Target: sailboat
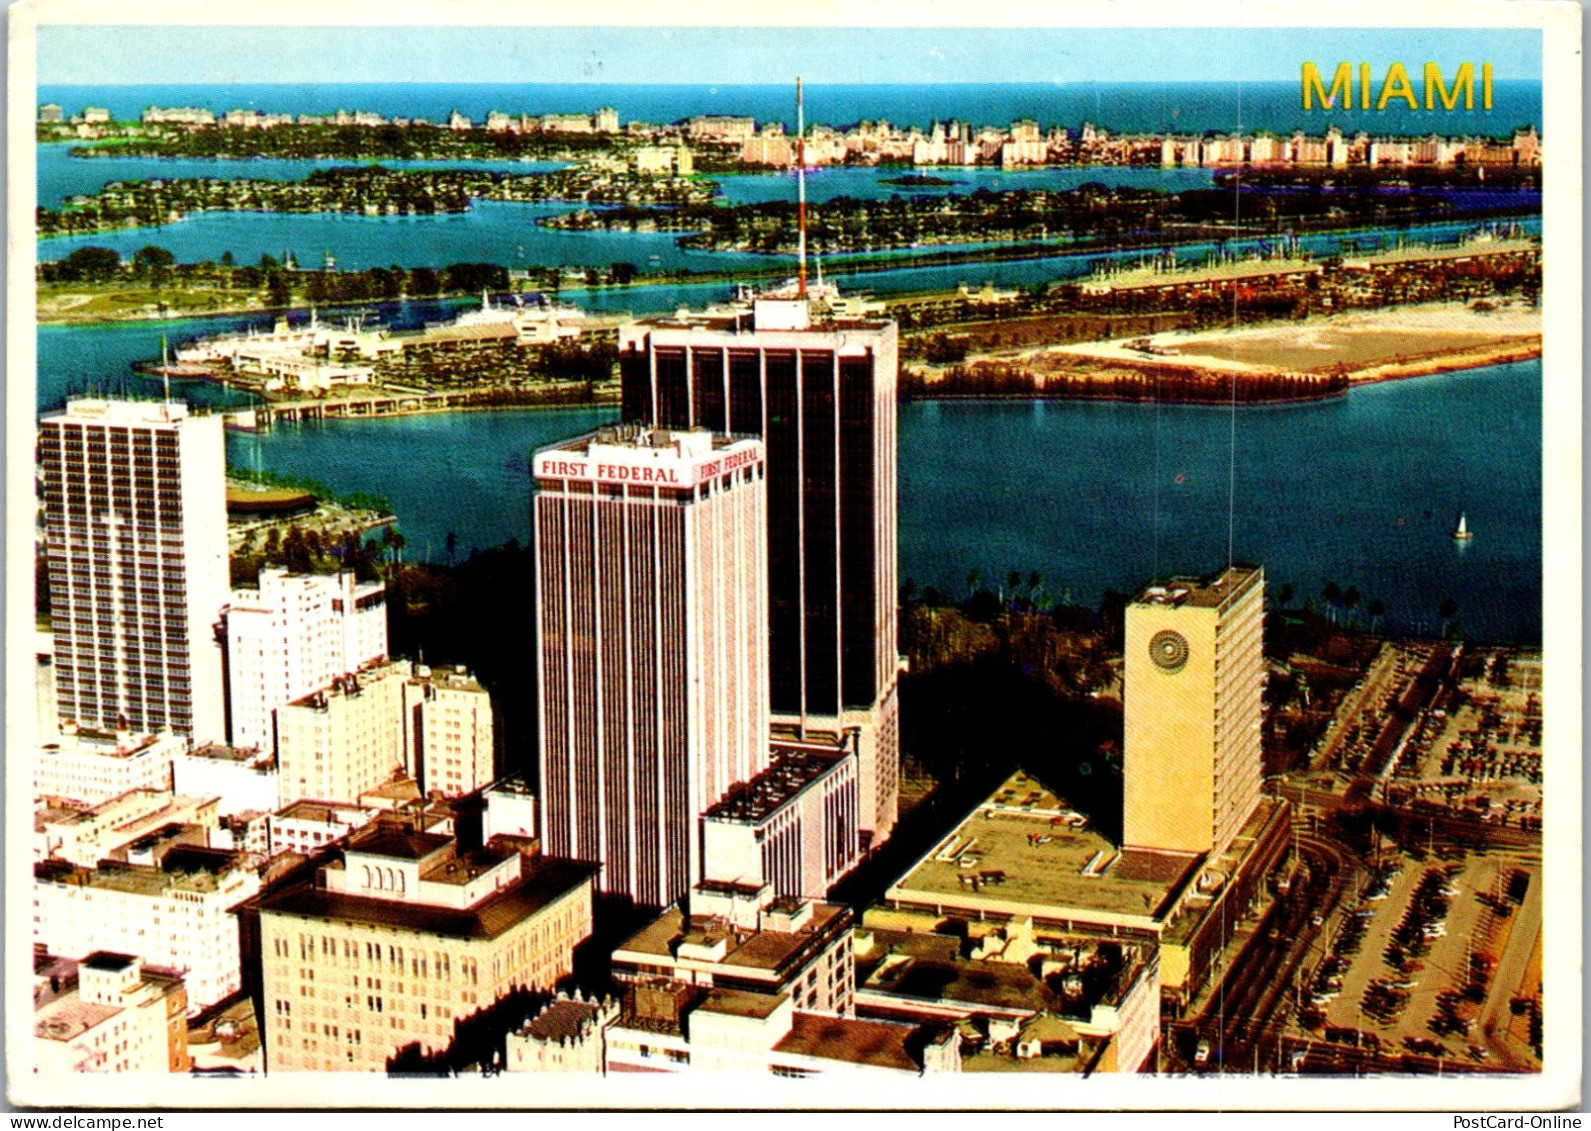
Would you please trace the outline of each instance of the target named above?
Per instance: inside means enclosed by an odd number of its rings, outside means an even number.
[[[1464,512],[1461,512],[1456,529],[1453,536],[1455,540],[1462,541],[1473,539],[1473,533],[1468,529],[1466,516]]]

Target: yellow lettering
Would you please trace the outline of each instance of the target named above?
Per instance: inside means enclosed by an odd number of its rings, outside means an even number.
[[[1371,70],[1369,62],[1361,62],[1360,69],[1361,108],[1365,110],[1370,109],[1371,86]]]
[[[1403,98],[1411,110],[1419,110],[1419,103],[1411,84],[1407,71],[1401,63],[1394,62],[1389,67],[1375,108],[1378,112],[1384,110],[1388,102],[1393,98]]]
[[[1323,108],[1332,108],[1339,105],[1337,100],[1340,92],[1344,100],[1339,104],[1345,109],[1351,108],[1352,98],[1352,68],[1348,62],[1340,63],[1334,73],[1329,96],[1324,86],[1318,67],[1312,62],[1303,62],[1302,67],[1302,102],[1304,111],[1313,109],[1311,96],[1318,98]]]
[[[1482,64],[1483,104],[1483,109],[1489,111],[1493,109],[1493,100],[1492,96],[1493,66],[1490,62]]]
[[[1439,64],[1427,61],[1424,66],[1425,106],[1426,111],[1434,110],[1436,101],[1440,100],[1444,110],[1452,111],[1456,108],[1461,89],[1464,97],[1464,110],[1474,110],[1474,79],[1473,64],[1467,62],[1460,65],[1456,73],[1451,91],[1444,85]]]

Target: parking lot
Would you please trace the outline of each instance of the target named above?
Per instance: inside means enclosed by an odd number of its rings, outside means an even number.
[[[1499,853],[1461,857],[1458,850],[1444,850],[1448,858],[1433,854],[1421,860],[1396,852],[1384,853],[1379,870],[1365,875],[1350,892],[1298,991],[1299,1025],[1313,1037],[1376,1048],[1387,1053],[1411,1052],[1483,1063],[1493,1059],[1493,1043],[1488,1033],[1500,1011],[1505,1017],[1512,986],[1500,986],[1499,962],[1534,944],[1534,931],[1513,931],[1521,905],[1511,894],[1539,894],[1539,866]]]

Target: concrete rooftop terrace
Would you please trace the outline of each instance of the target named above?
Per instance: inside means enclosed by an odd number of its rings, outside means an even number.
[[[1175,904],[1178,893],[1195,873],[1202,856],[1123,852],[1034,779],[1019,771],[959,824],[884,895],[887,901],[944,911],[989,912],[999,915],[1029,915],[1042,920],[1111,923],[1156,931]]]

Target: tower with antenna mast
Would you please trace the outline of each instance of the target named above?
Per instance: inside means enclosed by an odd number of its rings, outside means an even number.
[[[806,207],[804,141],[804,99],[802,78],[798,74],[796,82],[797,120],[796,155],[798,178],[798,297],[804,300],[807,296],[806,279]]]

